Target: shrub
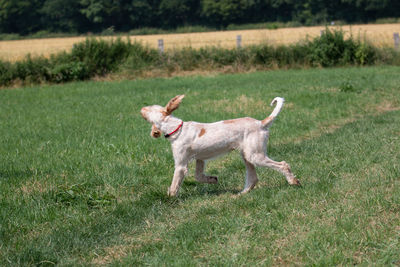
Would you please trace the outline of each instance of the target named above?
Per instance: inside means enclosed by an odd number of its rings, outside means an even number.
[[[155,49],[153,49],[146,47],[139,43],[132,43],[134,44],[130,44],[129,51],[129,56],[126,58],[123,66],[128,69],[131,70],[140,70],[144,68],[158,64],[160,60],[160,56],[159,52]]]
[[[369,45],[366,43],[360,43],[356,49],[355,54],[355,63],[361,65],[370,65],[375,63],[377,59],[377,54],[376,50],[373,46]]]
[[[259,46],[251,46],[250,48],[251,52],[253,55],[252,59],[252,63],[256,65],[268,65],[272,63],[274,51],[273,53],[273,47],[266,45],[261,45]]]
[[[15,64],[11,69],[13,72],[13,77],[27,82],[36,83],[45,81],[49,80],[50,75],[49,74],[49,70],[50,64],[48,59],[41,57],[32,59],[29,54],[23,61],[16,62]]]
[[[3,41],[12,40],[17,40],[21,39],[21,36],[17,34],[10,34],[4,33],[0,33],[0,40],[5,40]]]
[[[12,67],[11,63],[7,62],[4,62],[0,60],[0,85],[9,85],[14,78],[13,75],[12,71]]]
[[[69,62],[71,63],[66,63],[58,65],[55,66],[51,71],[51,81],[54,82],[58,83],[72,81],[84,80],[90,78],[90,75],[84,63],[82,62]]]
[[[205,60],[206,58],[212,62],[215,67],[219,67],[228,65],[232,65],[235,61],[237,57],[236,56],[237,50],[234,49],[230,50],[216,47],[213,47],[209,48],[203,48],[201,52],[202,55]]]
[[[64,52],[53,56],[49,59],[43,58],[32,58],[28,55],[24,60],[14,63],[0,62],[0,85],[8,85],[15,80],[19,80],[30,83],[48,81],[57,83],[71,81],[88,79],[96,75],[100,76],[123,69],[127,72],[134,71],[148,70],[157,68],[164,71],[204,69],[214,69],[229,66],[245,68],[258,67],[264,68],[279,67],[298,67],[317,66],[328,67],[350,65],[366,65],[378,62],[386,64],[400,64],[400,53],[392,49],[377,49],[365,42],[356,41],[352,38],[345,39],[342,31],[331,31],[327,28],[325,33],[311,41],[288,46],[282,46],[274,47],[266,44],[249,46],[237,49],[229,49],[217,47],[209,47],[197,49],[189,48],[164,52],[160,54],[158,50],[147,47],[139,43],[132,43],[128,40],[124,41],[120,38],[108,41],[92,38],[75,45],[71,52]]]
[[[330,31],[327,27],[325,32],[319,37],[308,43],[309,49],[309,58],[312,65],[317,66],[327,67],[357,64],[361,65],[368,64],[373,64],[375,61],[375,50],[366,43],[362,43],[359,41],[355,41],[353,38],[345,39],[343,31]]]
[[[222,48],[214,47],[208,47],[197,49],[187,47],[182,49],[176,50],[163,54],[161,58],[161,66],[169,69],[178,68],[181,70],[192,70],[198,68],[203,68],[207,67],[212,68],[218,68],[223,66],[239,64],[246,61],[245,56],[245,50],[239,49],[235,49],[231,50]]]
[[[161,62],[160,66],[170,69],[178,69],[188,71],[200,67],[201,62],[204,60],[203,55],[204,51],[200,50],[196,50],[188,47],[182,49],[170,51],[166,54],[165,52],[161,57]]]
[[[103,75],[108,73],[111,71],[115,71],[122,61],[128,57],[131,44],[130,42],[124,42],[119,38],[115,40],[107,41],[99,39],[92,38],[80,43],[74,45],[71,54],[72,59],[75,61],[83,62],[91,76],[96,75]]]
[[[399,51],[393,48],[384,48],[382,49],[376,50],[376,61],[383,64],[396,65],[400,65],[400,55]]]

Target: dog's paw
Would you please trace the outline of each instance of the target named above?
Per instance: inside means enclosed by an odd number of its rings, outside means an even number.
[[[292,185],[297,186],[301,186],[301,185],[300,181],[296,178],[292,179],[294,180],[291,180],[289,184]]]
[[[175,192],[171,191],[171,189],[169,186],[167,194],[169,197],[176,197],[177,196],[177,192]]]

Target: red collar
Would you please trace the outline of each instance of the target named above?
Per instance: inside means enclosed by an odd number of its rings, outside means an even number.
[[[173,131],[168,134],[165,134],[164,137],[167,138],[169,137],[176,132],[182,127],[183,123],[183,120],[180,125]]]

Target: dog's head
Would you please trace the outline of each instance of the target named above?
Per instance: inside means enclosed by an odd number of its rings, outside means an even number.
[[[157,138],[161,136],[161,130],[159,129],[164,122],[168,121],[168,117],[172,114],[172,112],[178,108],[181,102],[185,95],[177,95],[169,101],[167,105],[164,107],[158,105],[146,106],[141,109],[141,114],[143,118],[152,124],[151,137]]]

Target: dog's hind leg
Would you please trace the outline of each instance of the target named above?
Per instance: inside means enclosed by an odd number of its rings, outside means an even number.
[[[248,192],[254,188],[258,181],[258,178],[256,172],[255,167],[253,164],[246,160],[246,159],[242,154],[242,157],[246,167],[246,177],[244,189],[242,190],[240,194],[243,194]]]
[[[268,167],[278,171],[283,174],[286,178],[287,182],[291,185],[300,185],[300,181],[296,178],[295,177],[292,172],[289,165],[285,161],[279,162],[274,161],[270,159],[267,156],[259,154],[257,155],[253,155],[252,158],[252,163],[258,166]]]
[[[198,159],[196,161],[196,170],[195,177],[198,182],[203,183],[207,183],[214,184],[218,183],[218,178],[215,176],[208,176],[204,174],[205,165],[205,161]]]

